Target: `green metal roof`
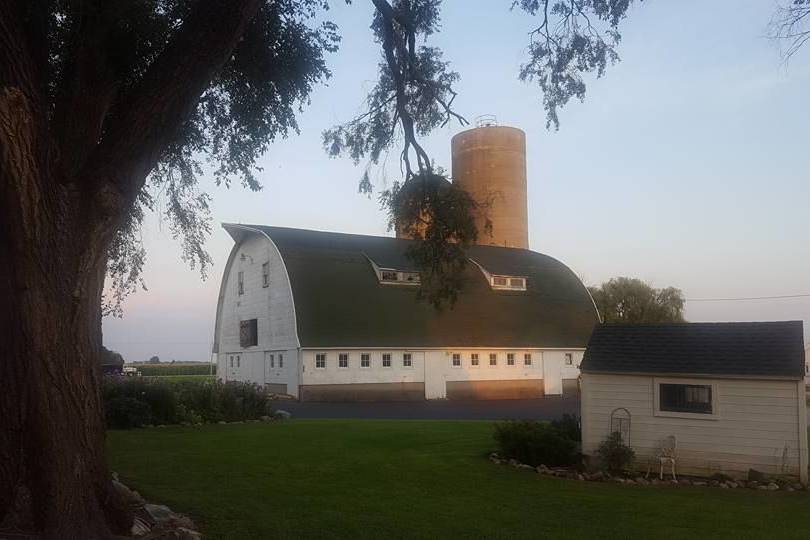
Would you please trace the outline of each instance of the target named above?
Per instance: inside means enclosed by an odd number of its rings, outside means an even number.
[[[279,249],[289,274],[296,311],[298,335],[302,347],[406,347],[584,348],[598,317],[588,292],[573,272],[562,263],[548,256],[522,249],[473,245],[467,255],[491,273],[527,277],[527,291],[493,291],[478,266],[467,264],[465,287],[454,306],[438,311],[425,302],[418,302],[416,286],[380,284],[369,260],[381,267],[411,270],[416,269],[405,255],[410,240],[265,226],[243,225],[264,232]]]

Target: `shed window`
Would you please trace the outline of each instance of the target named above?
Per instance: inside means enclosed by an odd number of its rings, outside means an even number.
[[[258,345],[257,326],[257,319],[251,319],[249,320],[240,321],[240,346],[244,348]]]
[[[704,414],[712,414],[712,389],[711,385],[667,384],[660,384],[659,389],[659,410],[670,412],[682,412]]]
[[[497,364],[497,355],[493,353],[489,354],[489,365],[492,366],[496,366]]]
[[[398,273],[395,271],[385,271],[385,270],[381,272],[381,277],[382,281],[391,281],[395,282],[398,281]]]
[[[361,360],[360,367],[363,368],[369,368],[370,366],[370,354],[368,353],[362,353],[361,356]]]
[[[403,354],[403,367],[412,367],[412,357],[411,353],[407,353]]]
[[[316,358],[315,367],[319,369],[325,369],[326,367],[326,354],[324,353],[318,353],[320,354],[316,354]]]
[[[524,365],[528,366],[532,365],[532,356],[530,353],[526,353],[525,355],[524,353]]]
[[[269,286],[269,262],[265,262],[262,266],[262,286],[266,288],[267,287]]]
[[[572,353],[565,353],[565,365],[573,365],[573,357]]]
[[[458,353],[453,353],[452,356],[452,366],[455,367],[460,367],[461,365],[461,355]]]
[[[281,354],[279,354],[278,359],[278,366],[279,368],[283,368],[284,367],[283,360],[283,355]]]
[[[391,355],[390,353],[386,353],[382,355],[382,366],[385,367],[391,367]]]
[[[479,364],[479,356],[477,353],[473,353],[472,355],[471,353],[471,365],[474,366],[478,366]]]
[[[346,353],[341,353],[339,354],[338,363],[338,367],[341,368],[348,368],[348,354]]]
[[[270,357],[270,368],[274,368],[275,366],[275,358],[273,354],[271,354]]]
[[[238,295],[243,295],[244,293],[244,273],[245,272],[242,271],[238,272]]]
[[[515,364],[515,357],[514,353],[507,353],[507,365],[510,366],[514,366]]]

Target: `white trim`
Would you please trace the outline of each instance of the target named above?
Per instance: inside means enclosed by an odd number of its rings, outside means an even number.
[[[800,481],[804,484],[808,484],[808,451],[807,420],[806,388],[804,379],[797,382],[798,428],[799,458],[799,471]]]
[[[290,279],[289,275],[283,255],[281,251],[269,235],[263,230],[243,225],[227,223],[223,223],[222,226],[227,231],[229,227],[252,232],[264,236],[271,244],[278,254],[281,261],[290,295],[292,307],[295,332],[295,348],[301,349],[301,346],[298,330],[298,323],[296,309],[296,305]],[[241,239],[237,244],[238,245],[242,243]]]
[[[672,377],[702,379],[734,379],[757,380],[773,380],[786,381],[797,380],[796,377],[786,376],[752,375],[716,373],[698,374],[700,373],[676,373],[660,372],[662,373],[648,372],[620,371],[604,371],[585,369],[581,372],[596,375],[620,375],[650,377]]]
[[[718,399],[718,391],[719,383],[715,382],[708,382],[704,379],[666,378],[653,377],[653,416],[661,417],[684,418],[706,420],[720,420],[720,413]],[[702,386],[710,386],[712,397],[712,413],[693,413],[687,412],[665,411],[660,410],[660,400],[659,389],[661,384],[693,385]]]

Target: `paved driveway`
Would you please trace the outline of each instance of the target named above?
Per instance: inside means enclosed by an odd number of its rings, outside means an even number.
[[[275,408],[290,411],[294,418],[347,418],[370,419],[439,419],[484,420],[525,419],[552,420],[561,417],[564,413],[579,414],[579,400],[575,398],[548,397],[543,399],[482,401],[429,401],[405,402],[343,403],[278,401]]]

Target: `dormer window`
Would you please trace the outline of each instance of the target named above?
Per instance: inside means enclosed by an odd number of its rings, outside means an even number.
[[[506,274],[496,274],[489,271],[480,263],[474,259],[470,259],[481,271],[493,290],[527,291],[527,278],[523,276],[510,275]]]
[[[380,269],[378,272],[378,276],[381,283],[386,284],[409,285],[418,285],[420,282],[420,277],[418,272],[401,271],[393,269]]]
[[[526,291],[526,278],[524,277],[507,276],[499,275],[492,275],[490,278],[490,283],[493,289],[502,290],[511,290]]]

